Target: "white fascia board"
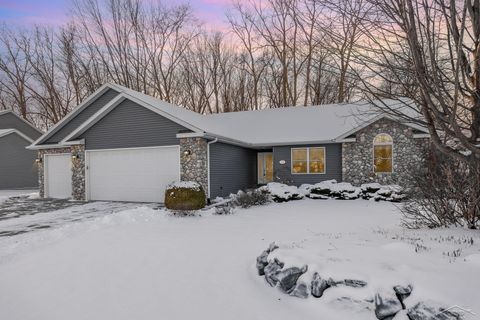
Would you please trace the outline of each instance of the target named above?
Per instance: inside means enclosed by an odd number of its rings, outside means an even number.
[[[31,147],[35,146],[42,141],[50,137],[72,118],[75,116],[96,99],[109,89],[114,89],[112,90],[118,91],[118,89],[108,83],[106,83],[99,88],[85,100],[76,107],[69,113],[63,118],[53,126],[44,134],[32,143]]]
[[[81,145],[85,144],[85,139],[79,139],[81,140],[68,141],[62,142],[62,145],[66,146],[77,145]]]
[[[189,132],[187,133],[178,133],[176,134],[176,138],[191,138],[200,137],[204,137],[206,136],[205,132]]]
[[[83,133],[100,120],[125,99],[124,93],[121,93],[113,99],[83,123],[79,127],[73,131],[63,139],[60,143],[61,145],[68,144],[72,143],[67,143],[69,140],[78,135]]]
[[[33,144],[31,145],[26,147],[26,149],[30,150],[34,150],[51,149],[56,149],[68,147],[69,146],[57,144],[43,145],[33,145]]]
[[[21,132],[15,129],[11,129],[11,130],[6,131],[1,134],[0,133],[0,138],[11,134],[16,134],[18,135],[29,142],[30,143],[34,142],[33,141],[32,139]]]

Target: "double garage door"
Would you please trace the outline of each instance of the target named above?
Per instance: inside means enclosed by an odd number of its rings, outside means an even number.
[[[163,202],[165,189],[169,183],[180,180],[180,155],[179,146],[170,146],[166,147],[101,150],[87,150],[85,155],[86,177],[86,194],[87,200],[102,200],[148,202]],[[46,187],[47,197],[63,197],[50,192],[49,190],[58,190],[62,188],[66,189],[65,177],[69,177],[71,187],[71,175],[65,174],[70,168],[65,159],[58,161],[55,170],[48,170],[50,159],[46,159],[46,171],[48,184]],[[58,188],[50,185],[57,184]],[[50,175],[50,171],[55,172]]]

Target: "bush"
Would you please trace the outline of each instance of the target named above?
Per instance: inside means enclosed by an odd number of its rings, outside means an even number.
[[[230,203],[228,203],[224,205],[220,205],[216,207],[215,208],[215,214],[218,215],[229,215],[235,213],[235,209],[233,205]]]
[[[265,192],[259,189],[254,190],[243,192],[245,191],[240,191],[232,197],[233,199],[233,204],[240,207],[244,208],[248,208],[252,206],[263,205],[269,203],[270,199],[268,193]]]
[[[272,182],[259,189],[270,194],[274,202],[286,202],[292,200],[298,200],[304,198],[304,191],[299,190],[296,186],[291,186],[284,184],[276,182]]]
[[[206,198],[205,193],[201,185],[195,182],[177,182],[168,186],[165,193],[165,205],[168,209],[181,211],[198,210],[204,208],[206,203]]]
[[[479,228],[480,218],[480,164],[478,160],[472,159],[468,162],[458,160],[432,150],[423,168],[414,171],[410,180],[408,199],[405,205],[401,208],[403,215],[403,222],[405,226],[413,228],[426,227],[466,226],[473,229]]]

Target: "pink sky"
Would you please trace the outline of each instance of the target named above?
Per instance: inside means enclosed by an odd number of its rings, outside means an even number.
[[[0,23],[4,22],[7,24],[17,23],[22,24],[45,23],[53,25],[60,25],[64,23],[68,20],[68,12],[70,5],[70,0],[0,0]],[[225,12],[232,0],[191,0],[186,2],[190,3],[199,18],[204,21],[207,27],[222,28],[225,24]],[[164,4],[174,4],[179,2],[174,0],[164,0]]]

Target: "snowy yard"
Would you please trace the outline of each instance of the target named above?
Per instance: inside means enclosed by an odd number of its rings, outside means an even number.
[[[339,298],[348,297],[360,300],[372,298],[376,291],[390,290],[393,285],[413,284],[413,292],[406,302],[408,307],[421,300],[432,301],[448,307],[454,305],[465,306],[480,314],[480,232],[461,229],[405,230],[400,227],[400,214],[392,203],[357,200],[304,200],[237,210],[233,216],[215,216],[208,212],[199,217],[178,218],[167,215],[165,210],[142,206],[78,222],[67,223],[56,227],[0,239],[0,319],[43,319],[47,320],[64,319],[295,319],[376,319],[368,304],[357,304]],[[256,276],[255,258],[274,241],[281,247],[272,254],[284,261],[287,266],[309,264],[308,276],[316,270],[326,277],[362,279],[369,284],[364,288],[329,288],[321,298],[300,299],[288,296],[267,285],[263,277]],[[9,220],[0,221],[0,231],[8,227]]]

